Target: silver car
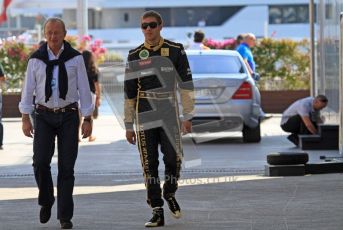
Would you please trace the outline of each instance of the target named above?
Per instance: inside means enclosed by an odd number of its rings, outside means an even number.
[[[263,112],[261,108],[260,95],[258,88],[256,86],[255,81],[248,72],[243,60],[238,52],[230,50],[186,50],[193,76],[195,91],[195,115],[193,119],[193,132],[197,133],[227,131],[243,131],[243,142],[260,142],[261,138],[260,129],[260,121],[263,116]]]

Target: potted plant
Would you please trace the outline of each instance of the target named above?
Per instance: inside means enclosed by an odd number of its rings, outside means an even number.
[[[2,40],[0,43],[0,59],[4,69],[6,76],[6,84],[3,89],[5,93],[12,92],[16,92],[20,91],[25,74],[27,65],[27,60],[30,54],[35,47],[30,47],[26,46],[23,42],[15,40]]]
[[[20,100],[20,94],[22,85],[26,70],[28,57],[35,47],[30,47],[26,46],[23,42],[15,39],[10,40],[0,40],[0,59],[5,73],[6,79],[5,84],[2,85],[3,101],[3,117],[16,117],[20,116],[18,108],[18,104]]]

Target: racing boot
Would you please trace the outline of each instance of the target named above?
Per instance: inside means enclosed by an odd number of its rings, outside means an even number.
[[[165,196],[164,198],[168,204],[170,210],[173,217],[177,219],[181,217],[181,210],[179,205],[177,201],[176,200],[174,195],[169,195],[171,196]]]
[[[145,223],[145,227],[155,227],[164,226],[164,213],[163,208],[159,207],[155,207],[154,209],[153,207],[153,215],[151,219],[147,222]]]

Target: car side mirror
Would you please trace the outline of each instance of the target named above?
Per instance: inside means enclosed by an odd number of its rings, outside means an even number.
[[[260,74],[258,73],[252,73],[252,77],[255,81],[259,81],[260,79]]]

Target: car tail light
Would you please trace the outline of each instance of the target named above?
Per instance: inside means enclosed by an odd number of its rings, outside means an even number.
[[[247,82],[243,82],[239,88],[234,94],[232,97],[232,99],[252,99],[252,86]]]

